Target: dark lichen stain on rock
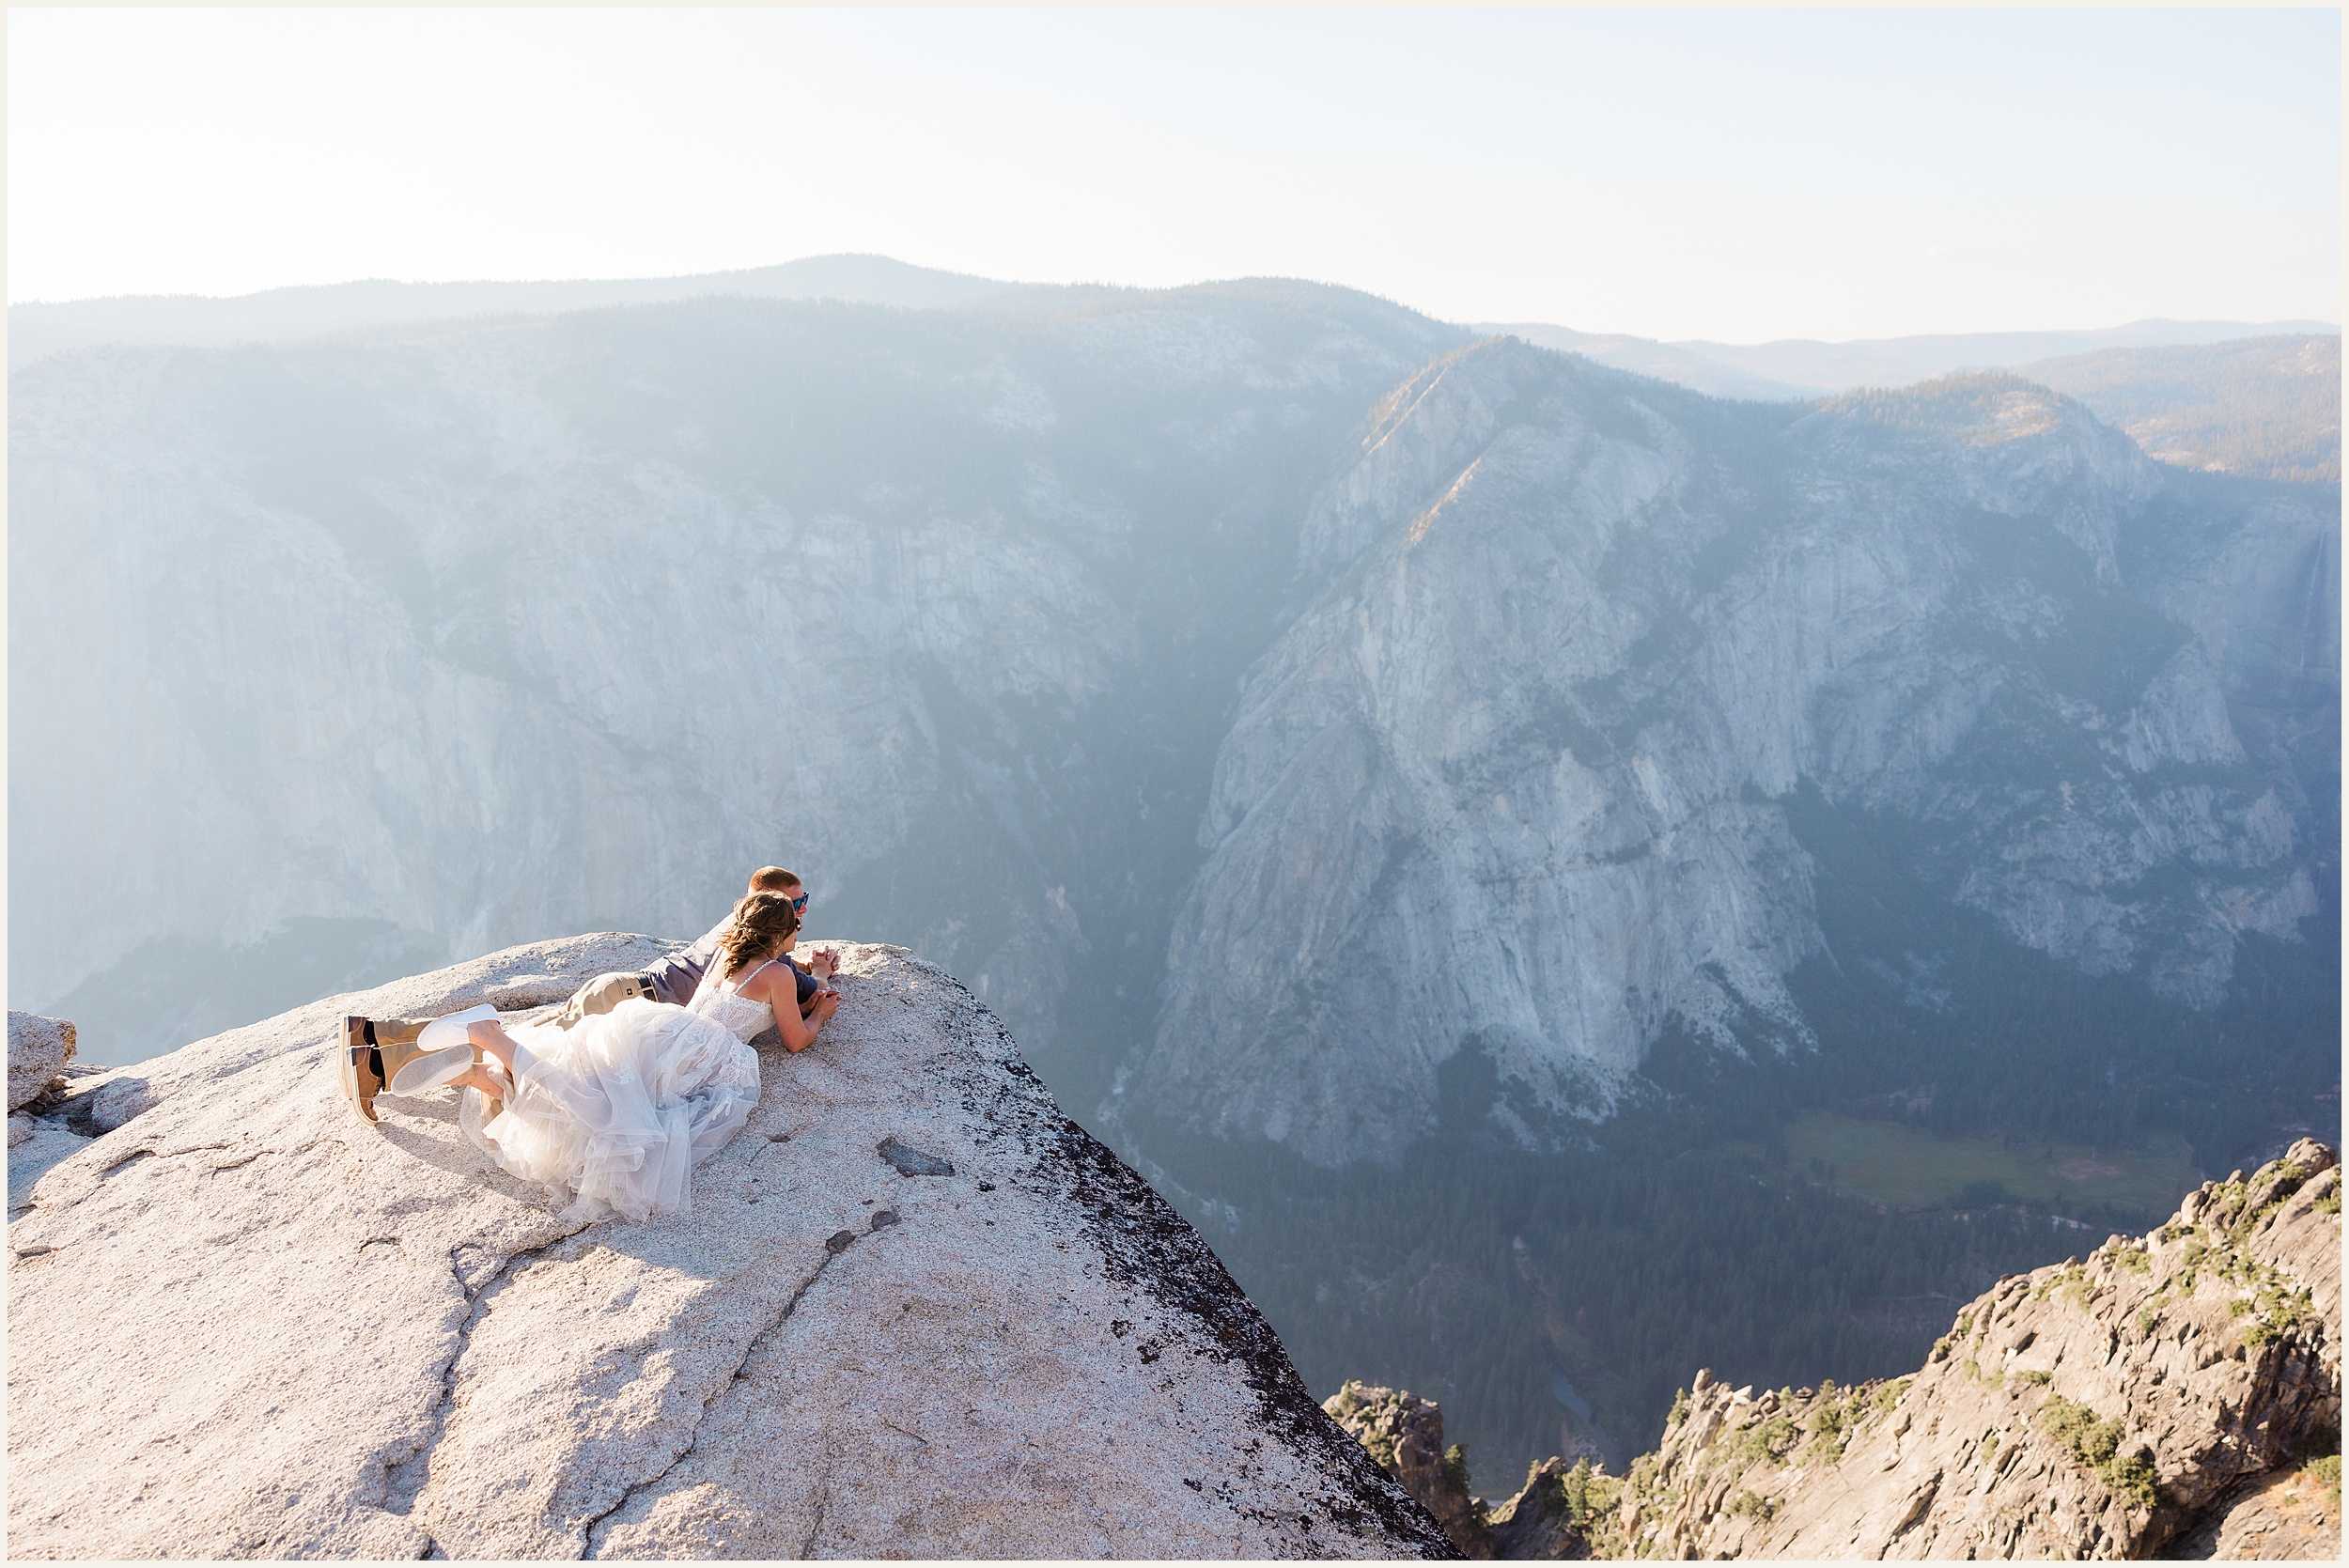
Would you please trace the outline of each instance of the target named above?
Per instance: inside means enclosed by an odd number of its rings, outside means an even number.
[[[1205,1342],[1181,1341],[1191,1353],[1235,1365],[1257,1400],[1257,1419],[1269,1435],[1338,1483],[1319,1499],[1324,1513],[1345,1529],[1407,1540],[1430,1557],[1456,1558],[1460,1555],[1430,1514],[1377,1467],[1366,1452],[1315,1402],[1271,1328],[1206,1243],[1159,1194],[1107,1148],[1067,1118],[1053,1115],[1050,1143],[1034,1168],[1087,1213],[1086,1236],[1099,1251],[1111,1282],[1144,1291],[1165,1307],[1202,1325]],[[1143,1360],[1157,1360],[1159,1347],[1145,1347]]]

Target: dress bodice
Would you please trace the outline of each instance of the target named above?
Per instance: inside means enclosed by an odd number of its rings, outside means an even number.
[[[746,1043],[776,1025],[773,1010],[769,1003],[741,996],[737,988],[721,980],[704,986],[692,1000],[690,1010],[722,1024],[739,1040]],[[758,971],[754,970],[742,977],[746,981]]]

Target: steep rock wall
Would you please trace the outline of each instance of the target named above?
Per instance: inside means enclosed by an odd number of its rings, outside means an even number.
[[[1310,487],[1371,399],[1460,333],[1346,290],[1270,284],[1021,301],[922,314],[813,303],[709,299],[356,345],[88,351],[42,361],[10,382],[12,889],[45,913],[11,927],[11,973],[22,1000],[75,1015],[96,1045],[135,1021],[141,1055],[318,995],[521,940],[602,924],[695,930],[761,862],[801,869],[825,911],[949,962],[1048,1060],[1079,957],[1124,963],[1128,931],[1149,929],[1133,992],[1147,991],[1166,894],[1127,885],[1156,875],[1160,829],[1183,862],[1230,680],[1263,647]],[[272,993],[223,987],[244,969],[293,976]]]
[[[1501,339],[1456,352],[1398,389],[1364,426],[1358,458],[1313,505],[1299,551],[1318,594],[1251,675],[1219,760],[1201,842],[1210,849],[1170,939],[1167,999],[1154,1043],[1129,1060],[1117,1114],[1287,1143],[1318,1163],[1389,1157],[1432,1125],[1435,1066],[1470,1046],[1557,1110],[1600,1116],[1669,1021],[1728,1048],[1800,1048],[1810,1031],[1782,977],[1824,944],[1787,798],[1814,789],[1833,810],[1897,823],[1908,871],[2022,942],[2093,974],[2129,972],[2186,1008],[2222,997],[2241,932],[2293,939],[2326,863],[2309,780],[2339,689],[2318,662],[2338,641],[2338,587],[2316,571],[2338,547],[2338,515],[2283,496],[2232,509],[2186,503],[2131,443],[2053,394],[2008,378],[1973,378],[1778,413],[1710,403]],[[2230,702],[2289,708],[2298,734],[2247,753]],[[2248,631],[2291,582],[2299,595],[2295,635]]]

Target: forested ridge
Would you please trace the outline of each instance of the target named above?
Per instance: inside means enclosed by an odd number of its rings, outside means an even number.
[[[2080,400],[2101,418],[2125,430],[2154,458],[2173,464],[2289,481],[2338,484],[2341,478],[2341,340],[2338,334],[2253,337],[2211,345],[2112,349],[2027,365],[2019,373]]]

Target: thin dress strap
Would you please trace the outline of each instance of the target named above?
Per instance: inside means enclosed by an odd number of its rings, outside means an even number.
[[[739,981],[721,983],[722,988],[729,995],[739,995],[743,986],[776,961],[770,958],[747,973]]]
[[[707,994],[725,994],[723,980],[726,963],[725,949],[723,941],[711,955],[692,995],[688,1003],[689,1009],[698,1007]]]

